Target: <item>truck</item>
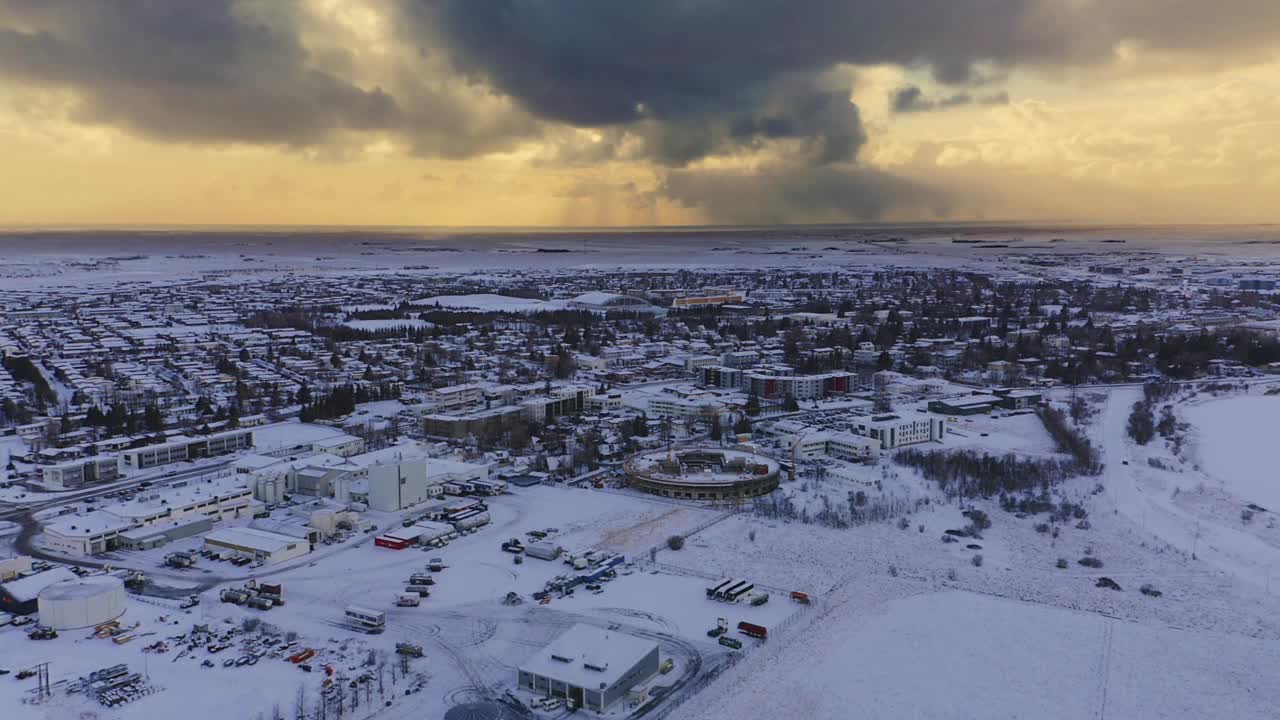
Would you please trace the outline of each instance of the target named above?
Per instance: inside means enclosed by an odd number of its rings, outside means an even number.
[[[721,636],[718,641],[720,645],[728,647],[735,650],[738,650],[742,648],[742,642],[734,638],[726,636]]]
[[[413,585],[430,586],[435,584],[435,578],[429,574],[415,573],[409,577],[409,584]]]
[[[454,520],[452,523],[457,532],[465,532],[476,529],[490,522],[490,517],[488,513],[482,511],[471,515]]]
[[[397,598],[396,605],[400,607],[416,607],[420,605],[421,597],[417,592],[406,592],[400,594]]]
[[[806,605],[810,603],[810,599],[807,593],[799,591],[791,591],[790,595],[790,599],[795,602]]]
[[[233,588],[226,588],[221,591],[220,596],[220,600],[225,603],[230,603],[240,605],[245,604],[249,597],[249,593],[245,591]]]
[[[562,551],[560,547],[550,542],[538,542],[527,545],[524,552],[527,556],[546,561],[553,561],[559,557]]]
[[[405,642],[398,642],[396,645],[396,653],[399,654],[411,657],[423,657],[424,654],[422,646]]]
[[[512,538],[503,542],[501,548],[504,552],[519,553],[523,552],[525,548],[522,542],[517,538]]]
[[[424,585],[409,585],[404,587],[403,593],[412,593],[420,597],[429,597],[430,591],[428,587]]]
[[[760,606],[766,604],[769,600],[769,594],[766,592],[758,592],[752,594],[750,597],[750,605],[755,606]]]
[[[737,626],[739,632],[753,638],[764,640],[767,639],[768,633],[765,627],[744,621],[740,621]]]

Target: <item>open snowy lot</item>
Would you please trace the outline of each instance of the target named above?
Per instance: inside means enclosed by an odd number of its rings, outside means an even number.
[[[1212,400],[1187,407],[1182,414],[1194,425],[1199,438],[1197,443],[1200,462],[1204,471],[1222,482],[1227,490],[1246,502],[1252,502],[1268,508],[1280,509],[1280,475],[1275,471],[1280,465],[1280,443],[1275,442],[1275,429],[1280,422],[1280,396],[1246,395]]]
[[[680,709],[677,717],[740,717],[744,718],[823,717],[920,718],[1028,718],[1072,720],[1091,717],[1132,718],[1272,718],[1280,698],[1280,688],[1271,671],[1280,661],[1280,650],[1271,642],[1121,622],[1101,616],[955,591],[906,596],[866,611],[852,603],[838,605],[796,629],[797,639],[760,657],[754,681],[739,675],[752,661],[735,668],[725,682]]]

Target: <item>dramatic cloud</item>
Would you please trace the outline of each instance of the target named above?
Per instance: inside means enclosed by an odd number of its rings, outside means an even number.
[[[944,216],[947,210],[946,198],[939,191],[873,169],[844,166],[829,166],[820,168],[788,167],[767,168],[759,172],[723,170],[676,170],[669,172],[658,190],[659,195],[688,207],[700,208],[711,222],[727,224],[758,224],[803,223],[854,220],[877,220],[894,211],[930,216]]]
[[[498,156],[540,171],[615,164],[662,180],[669,196],[686,205],[697,198],[717,217],[733,216],[721,194],[731,188],[758,201],[761,214],[790,217],[791,209],[868,218],[904,203],[936,205],[918,186],[863,169],[871,142],[859,108],[850,101],[858,71],[874,66],[900,71],[886,111],[875,111],[875,133],[894,115],[1009,102],[1001,83],[1012,77],[1041,80],[1081,69],[1135,75],[1152,69],[1224,67],[1272,56],[1280,42],[1280,1],[1259,0],[925,0],[896,3],[879,0],[659,0],[345,0],[0,0],[0,88],[55,90],[74,125],[113,128],[143,140],[190,144],[242,144],[308,150],[306,157],[338,159],[372,154],[455,159]],[[786,182],[815,195],[808,204]],[[779,192],[778,202],[764,202],[764,192]]]
[[[307,54],[293,36],[237,17],[229,0],[177,0],[155,1],[109,0],[4,0],[0,5],[0,76],[49,86],[71,88],[82,96],[75,118],[87,123],[115,125],[143,135],[164,139],[266,143],[301,143],[317,140],[332,130],[381,128],[398,124],[400,111],[394,99],[379,88],[363,88],[309,66]]]
[[[907,85],[895,91],[892,95],[890,105],[893,112],[898,113],[923,112],[970,105],[982,105],[987,106],[1008,104],[1009,96],[1005,91],[978,96],[965,92],[948,95],[936,100],[927,98],[922,89],[914,85]]]

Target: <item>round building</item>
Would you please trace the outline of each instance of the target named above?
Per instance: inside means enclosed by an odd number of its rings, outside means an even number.
[[[100,575],[69,580],[52,584],[40,592],[37,599],[40,625],[57,630],[66,630],[90,627],[115,619],[125,612],[127,600],[123,582],[115,576]]]
[[[765,495],[776,489],[779,483],[780,467],[776,461],[756,453],[713,447],[694,447],[675,450],[653,451],[634,455],[625,462],[625,469],[630,486],[651,494],[667,497],[711,501],[737,500]]]

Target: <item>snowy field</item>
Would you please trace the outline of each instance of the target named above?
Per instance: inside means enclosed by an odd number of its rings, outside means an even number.
[[[1280,424],[1280,396],[1246,395],[1236,397],[1217,399],[1187,407],[1182,414],[1194,425],[1199,437],[1198,445],[1200,462],[1203,470],[1223,483],[1227,490],[1242,500],[1280,511],[1280,443],[1276,443],[1275,430]]]
[[[1273,718],[1280,703],[1280,686],[1270,669],[1280,666],[1280,649],[1275,643],[1244,638],[1193,633],[1165,627],[1131,624],[1095,614],[1070,611],[967,592],[952,591],[909,595],[866,609],[849,601],[796,628],[797,640],[761,656],[759,665],[744,663],[720,687],[696,698],[675,715],[681,718],[710,717],[773,718],[794,717],[943,718],[1073,720],[1081,718]],[[740,681],[739,670],[764,670],[755,681]]]

